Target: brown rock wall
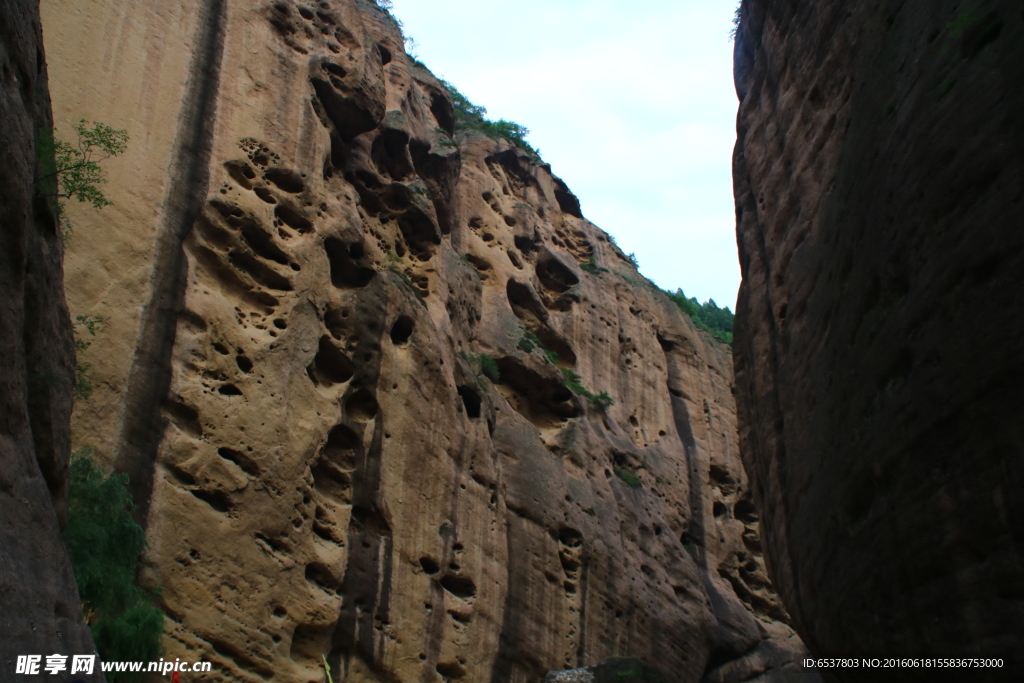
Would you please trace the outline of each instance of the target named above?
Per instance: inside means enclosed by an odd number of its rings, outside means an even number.
[[[1022,405],[1015,392],[1024,374],[1021,360],[1022,184],[1024,15],[1018,2],[896,2],[806,3],[747,0],[736,45],[736,81],[741,100],[735,174],[739,244],[743,277],[737,312],[735,353],[740,446],[763,518],[763,541],[776,586],[813,651],[869,656],[1020,653],[1021,563]],[[879,680],[871,674],[836,671],[835,680]],[[1020,674],[980,673],[976,681]]]
[[[74,371],[71,324],[63,292],[62,245],[54,203],[39,197],[36,180],[43,174],[37,137],[50,132],[52,121],[38,10],[36,3],[14,0],[3,3],[0,24],[0,147],[4,152],[4,163],[0,165],[0,511],[0,664],[5,678],[14,676],[17,655],[88,654],[95,648],[82,618],[76,584],[60,533],[60,521],[66,514],[71,402]]]
[[[679,680],[745,680],[788,660],[761,656],[763,641],[800,651],[765,575],[746,479],[738,459],[730,351],[703,334],[637,272],[604,233],[581,217],[578,201],[550,169],[503,143],[475,135],[453,137],[452,106],[440,82],[404,54],[402,37],[390,16],[365,1],[252,3],[97,3],[82,22],[72,8],[44,7],[48,39],[69,41],[54,67],[58,117],[93,117],[130,130],[133,146],[110,167],[115,213],[81,215],[68,258],[72,306],[111,321],[88,351],[102,388],[76,411],[76,436],[132,475],[151,545],[144,581],[161,587],[169,656],[214,661],[213,681],[319,681],[322,654],[345,681],[540,681],[548,670],[575,667],[620,654],[650,659]],[[82,68],[100,74],[88,89],[73,77]],[[615,399],[605,409],[588,400],[583,389]]]

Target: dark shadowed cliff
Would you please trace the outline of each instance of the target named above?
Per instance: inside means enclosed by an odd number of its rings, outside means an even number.
[[[754,484],[769,568],[800,633],[816,653],[994,656],[1024,653],[1024,403],[1024,286],[1024,8],[1018,1],[814,2],[746,0],[736,46],[735,80],[741,101],[734,171],[743,282],[737,312],[735,359],[741,453]],[[836,671],[834,680],[879,680],[876,673]],[[960,680],[1009,680],[1006,670]]]
[[[52,122],[37,3],[27,0],[5,0],[0,6],[0,145],[4,157],[0,169],[0,673],[5,681],[14,676],[16,655],[62,652],[84,654],[94,651],[91,637],[82,619],[75,582],[59,530],[59,519],[65,514],[73,379],[73,353],[71,325],[63,292],[62,247],[54,204],[38,197],[35,179],[42,173],[36,146],[38,136],[49,132]]]

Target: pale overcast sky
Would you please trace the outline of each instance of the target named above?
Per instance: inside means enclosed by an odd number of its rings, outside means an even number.
[[[394,0],[393,12],[417,44],[413,51],[436,75],[451,82],[472,101],[487,108],[490,119],[507,118],[531,129],[527,138],[579,198],[584,216],[615,237],[624,252],[635,252],[643,274],[665,289],[683,288],[687,295],[734,308],[739,277],[734,228],[731,171],[737,101],[732,80],[732,43],[728,40],[737,0],[651,0],[631,3],[609,0]]]

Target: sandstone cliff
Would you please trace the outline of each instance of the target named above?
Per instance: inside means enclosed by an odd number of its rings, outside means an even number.
[[[74,413],[75,438],[130,474],[151,545],[144,581],[162,589],[167,656],[214,661],[213,681],[321,681],[321,654],[345,681],[540,681],[548,670],[586,665],[615,654],[648,659],[676,681],[741,681],[787,664],[802,647],[764,573],[756,513],[737,451],[730,350],[696,329],[668,298],[646,283],[606,235],[584,219],[577,199],[549,167],[502,141],[455,132],[452,104],[442,84],[404,54],[401,33],[390,15],[366,1],[246,3],[217,0],[83,3],[53,0],[43,6],[54,84],[59,119],[99,119],[133,134],[128,155],[109,164],[111,208],[82,214],[66,260],[71,306],[108,322],[87,353],[97,390]]]
[[[71,326],[63,291],[62,248],[54,203],[38,197],[35,179],[43,174],[36,137],[49,132],[52,122],[38,8],[32,1],[14,0],[3,2],[0,26],[0,148],[5,156],[0,167],[0,511],[0,667],[4,678],[13,677],[18,654],[87,654],[95,649],[82,617],[74,576],[60,534],[59,520],[66,512],[71,403],[74,372]]]
[[[769,565],[778,588],[812,652],[871,655],[997,655],[1023,652],[1022,488],[1024,484],[1021,335],[1024,256],[1022,169],[1024,146],[1024,15],[1019,2],[746,2],[736,46],[736,82],[741,101],[734,169],[743,282],[737,312],[735,346],[741,453],[754,481]],[[877,674],[836,672],[834,680],[880,680]],[[1020,676],[1019,671],[980,672],[969,680]]]

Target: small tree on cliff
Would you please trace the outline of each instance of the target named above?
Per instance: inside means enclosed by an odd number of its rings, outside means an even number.
[[[76,198],[81,202],[90,202],[96,209],[112,204],[97,186],[107,182],[100,162],[125,152],[129,138],[127,132],[94,121],[90,128],[82,118],[75,127],[78,139],[75,144],[59,140],[51,134],[41,136],[37,142],[37,154],[44,172],[37,182],[39,195],[57,200],[58,214],[65,224],[67,220],[61,200]]]

